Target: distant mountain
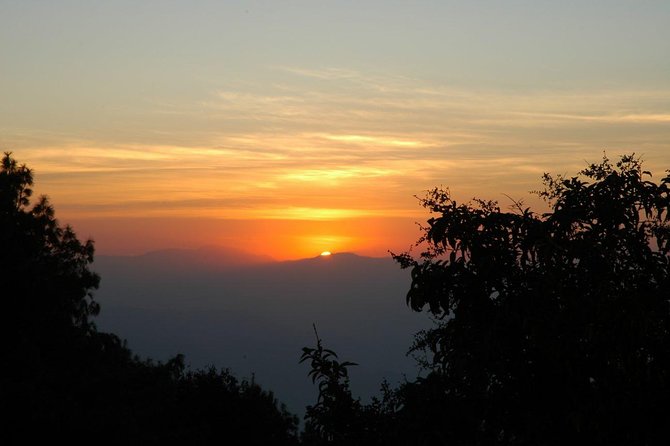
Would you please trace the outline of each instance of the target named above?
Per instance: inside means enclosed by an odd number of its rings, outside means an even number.
[[[314,404],[317,391],[307,377],[308,365],[298,363],[302,347],[315,345],[312,323],[316,324],[326,346],[335,350],[343,358],[361,364],[351,370],[352,388],[364,397],[376,394],[381,380],[386,377],[392,382],[402,379],[403,375],[416,376],[413,360],[405,356],[414,333],[430,323],[425,315],[412,312],[405,304],[405,296],[410,284],[409,274],[389,258],[369,258],[348,252],[293,261],[273,262],[266,257],[250,255],[231,250],[205,248],[196,250],[164,250],[133,257],[99,256],[93,268],[102,275],[101,287],[96,296],[102,307],[97,326],[127,339],[131,348],[140,355],[162,360],[181,352],[194,368],[210,365],[230,368],[241,377],[250,377],[253,373],[258,382],[271,389],[297,413],[302,413],[306,404]]]
[[[169,249],[152,251],[138,257],[142,260],[163,262],[169,264],[177,264],[188,263],[193,264],[222,266],[231,265],[244,265],[273,262],[276,260],[267,255],[259,255],[240,250],[234,248],[217,246],[206,246],[196,249]]]
[[[105,265],[103,268],[110,264],[129,265],[142,268],[176,269],[181,268],[195,268],[220,269],[235,266],[259,264],[275,262],[271,256],[253,254],[234,248],[215,246],[206,246],[195,249],[181,249],[177,248],[158,250],[135,256],[96,256],[96,265]]]

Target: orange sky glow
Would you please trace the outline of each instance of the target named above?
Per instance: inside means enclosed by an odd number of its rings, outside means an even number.
[[[579,101],[572,97],[501,95],[490,93],[489,99],[497,106],[483,105],[487,97],[471,96],[483,104],[463,117],[458,114],[476,105],[451,104],[449,91],[436,102],[398,105],[398,109],[415,114],[396,127],[387,115],[387,104],[369,111],[361,122],[356,110],[313,110],[326,117],[319,133],[292,128],[314,126],[304,112],[295,111],[289,127],[266,132],[263,127],[244,133],[229,131],[208,136],[192,136],[203,145],[180,145],[79,141],[45,143],[32,139],[16,149],[15,157],[35,168],[38,192],[50,195],[62,221],[72,223],[81,235],[95,238],[99,253],[128,254],[167,247],[230,246],[265,254],[279,260],[315,256],[324,250],[379,256],[408,249],[420,234],[416,225],[430,217],[415,198],[434,186],[449,187],[459,202],[476,197],[498,200],[503,208],[512,204],[510,196],[543,211],[547,207],[529,191],[540,189],[542,173],[574,174],[588,163],[600,161],[604,151],[612,158],[635,151],[646,159],[648,169],[660,173],[670,166],[670,114],[649,113],[643,114],[613,113],[607,110],[616,94],[621,102],[640,104],[657,100],[657,96],[630,93],[584,94]],[[226,120],[249,107],[255,110],[252,99],[245,97],[243,103],[227,103],[224,116]],[[358,128],[346,134],[344,127],[374,127],[374,131]],[[371,102],[398,94],[385,92]],[[566,115],[568,108],[577,109],[578,114]],[[380,130],[384,126],[395,129],[390,133]],[[284,97],[272,103],[292,102]],[[335,119],[340,114],[353,117]],[[274,114],[263,118],[272,122]]]
[[[568,7],[558,2],[379,2],[316,2],[301,0],[286,2],[179,2],[86,2],[74,0],[66,2],[9,2],[0,6],[0,52],[3,62],[0,85],[0,150],[13,151],[15,158],[36,171],[36,192],[49,195],[61,222],[72,224],[80,237],[93,237],[99,254],[136,254],[169,247],[231,246],[282,260],[346,251],[375,256],[407,250],[419,236],[417,225],[429,217],[415,197],[436,186],[449,187],[459,202],[476,197],[498,200],[504,209],[514,198],[542,211],[544,204],[528,192],[541,188],[542,173],[573,174],[606,154],[612,159],[635,151],[658,178],[670,165],[670,9],[667,2],[611,2],[604,11],[602,3],[585,1]]]
[[[81,237],[95,238],[97,251],[106,254],[138,254],[167,247],[188,248],[204,246],[228,246],[281,260],[315,257],[325,251],[337,252],[355,252],[362,255],[379,256],[389,256],[388,249],[397,252],[407,250],[419,235],[413,219],[399,218],[378,218],[317,221],[295,220],[246,220],[179,218],[115,218],[73,220],[74,228]]]

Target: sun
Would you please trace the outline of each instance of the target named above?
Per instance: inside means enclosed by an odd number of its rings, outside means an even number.
[[[329,251],[324,251],[319,255],[322,256],[330,256],[331,254],[331,252]]]

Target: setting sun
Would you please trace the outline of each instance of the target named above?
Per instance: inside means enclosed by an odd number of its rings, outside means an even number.
[[[320,256],[330,256],[331,254],[331,252],[329,251],[325,251],[321,253]]]

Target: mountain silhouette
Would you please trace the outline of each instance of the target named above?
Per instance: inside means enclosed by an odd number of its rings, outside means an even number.
[[[100,255],[96,256],[96,265],[103,265],[107,267],[115,264],[132,265],[139,268],[162,269],[194,268],[219,269],[234,266],[258,264],[274,262],[273,258],[267,255],[258,255],[234,248],[211,245],[193,249],[174,248],[151,251],[140,255],[130,256],[110,256]]]

